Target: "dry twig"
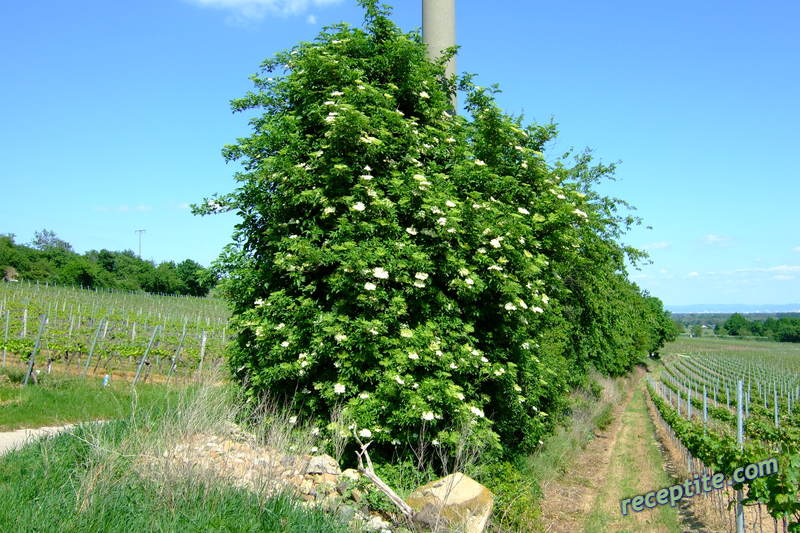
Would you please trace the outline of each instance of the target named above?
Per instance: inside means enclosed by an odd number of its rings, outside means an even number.
[[[360,451],[356,451],[358,459],[358,470],[366,477],[375,484],[378,489],[382,492],[397,506],[401,513],[409,519],[415,514],[413,509],[388,486],[384,481],[379,478],[375,472],[367,450],[372,441],[363,444],[357,435],[354,435],[360,447]],[[366,460],[366,467],[364,463]]]

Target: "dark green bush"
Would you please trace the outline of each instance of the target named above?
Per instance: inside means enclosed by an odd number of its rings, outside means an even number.
[[[493,98],[497,90],[477,87],[468,75],[458,81],[469,116],[454,116],[450,108],[456,80],[445,78],[443,64],[428,61],[419,33],[403,34],[375,0],[361,0],[367,14],[364,30],[338,25],[264,63],[260,73],[252,77],[257,89],[232,103],[235,111],[263,110],[252,122],[253,134],[224,149],[225,158],[242,164],[238,189],[195,208],[202,213],[235,210],[243,219],[219,265],[229,273],[223,289],[233,303],[233,323],[239,333],[229,359],[234,374],[254,400],[266,394],[280,394],[304,415],[332,432],[358,432],[374,442],[375,454],[390,458],[399,443],[416,441],[420,434],[450,450],[465,440],[505,457],[532,451],[553,426],[553,417],[565,408],[567,391],[581,382],[587,367],[594,366],[609,374],[625,374],[658,339],[647,318],[657,313],[624,274],[625,257],[635,260],[641,255],[616,240],[635,219],[616,214],[625,203],[597,195],[591,185],[614,172],[613,166],[593,165],[588,154],[549,162],[542,152],[555,134],[554,125],[526,125],[501,111]],[[331,414],[341,409],[347,424],[328,424]]]

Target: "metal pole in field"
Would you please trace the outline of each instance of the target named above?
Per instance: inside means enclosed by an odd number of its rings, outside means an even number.
[[[737,442],[739,445],[740,449],[743,449],[743,442],[744,438],[743,431],[743,381],[738,379],[737,384]],[[736,515],[736,533],[744,533],[744,508],[742,503],[743,499],[743,489],[737,490]]]
[[[779,416],[778,393],[776,388],[773,389],[774,397],[774,417],[775,427],[778,428],[780,427]]]
[[[202,335],[200,351],[200,357],[198,371],[198,378],[202,378],[201,377],[203,366],[205,353],[207,340],[207,335],[205,331],[203,331]]]
[[[155,326],[150,340],[147,347],[138,364],[136,373],[133,380],[132,385],[135,385],[139,378],[141,373],[142,368],[146,361],[160,326]]]
[[[179,356],[186,334],[186,325],[184,325],[183,331],[177,348],[172,359],[172,362],[168,373],[167,384],[169,384],[173,373],[175,372],[177,363]]]
[[[100,332],[100,331],[103,326],[103,321],[101,320],[97,327],[93,336],[90,349],[84,368],[82,375],[84,377],[86,377],[93,356]]]
[[[8,338],[10,317],[10,310],[6,310],[5,315],[6,317],[4,331],[3,351],[2,358],[2,366],[5,367],[6,365],[6,359]]]
[[[36,355],[39,349],[42,337],[47,323],[47,319],[46,315],[42,315],[38,332],[36,340],[28,362],[28,367],[25,376],[24,380],[23,385],[27,385],[32,373]]]
[[[704,384],[703,391],[703,417],[704,431],[706,425],[708,421],[708,402],[707,391],[705,386]]]
[[[444,49],[455,46],[456,42],[455,0],[422,0],[422,22],[423,39],[427,47],[427,54],[429,59],[434,60],[440,57]],[[446,77],[450,78],[455,75],[456,64],[454,56],[445,66]],[[455,111],[457,105],[455,92],[450,103]]]

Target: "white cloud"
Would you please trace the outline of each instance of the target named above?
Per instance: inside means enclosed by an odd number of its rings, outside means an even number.
[[[671,245],[671,243],[666,241],[659,241],[661,242],[656,242],[647,244],[642,247],[646,250],[653,250],[669,248]]]
[[[338,4],[342,0],[185,0],[199,6],[227,10],[232,12],[236,18],[243,20],[259,20],[268,15],[287,16],[304,14],[309,8]]]
[[[780,274],[782,275],[775,275],[774,274],[773,279],[781,281],[795,280],[795,276],[791,275]]]
[[[698,272],[694,271],[693,272],[689,272],[687,275],[687,277],[693,278],[695,277],[699,277],[700,274]]]
[[[731,240],[730,237],[713,234],[707,234],[701,239],[705,244],[711,246],[722,245],[726,244]]]
[[[800,272],[800,266],[796,265],[782,265],[774,267],[773,267],[768,270],[772,272],[774,271],[785,272]]]
[[[137,211],[144,212],[153,210],[152,209],[152,207],[147,205],[139,205],[135,207],[136,212]]]
[[[317,23],[317,19],[315,15],[311,14],[309,14],[306,19],[307,23],[314,25]]]
[[[741,273],[770,272],[800,272],[800,265],[779,265],[774,267],[764,268],[756,268],[740,269],[736,270],[737,273]]]
[[[798,246],[793,248],[793,251],[798,252],[800,252],[800,246]]]

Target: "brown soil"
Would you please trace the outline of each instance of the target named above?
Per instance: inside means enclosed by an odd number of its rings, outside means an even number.
[[[185,370],[179,369],[170,379],[165,373],[158,373],[156,368],[149,370],[145,366],[140,377],[140,383],[165,383],[169,380],[172,384],[185,383],[189,380],[196,380],[196,375],[186,376]],[[136,373],[136,364],[132,368],[118,367],[110,369],[103,367],[102,363],[95,373],[91,367],[87,373],[87,377],[100,378],[108,374],[113,382],[123,380],[131,383]],[[83,365],[78,366],[73,362],[54,361],[51,368],[51,372],[56,375],[83,376]],[[16,357],[12,360],[8,360],[6,366],[12,368],[23,371],[27,369],[27,363],[20,362]],[[42,374],[46,373],[47,366],[46,359],[37,364],[34,368],[40,370]],[[162,371],[168,370],[168,364],[162,366]]]

